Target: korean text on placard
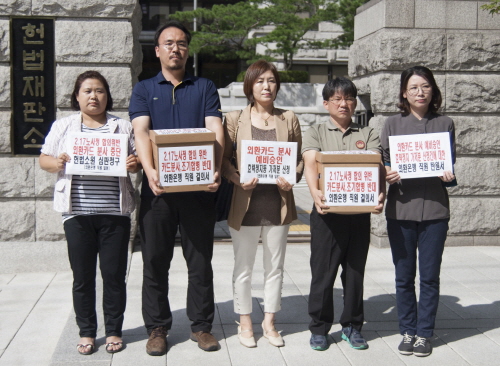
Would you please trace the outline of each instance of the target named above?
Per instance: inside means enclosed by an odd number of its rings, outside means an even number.
[[[204,146],[163,147],[158,150],[159,161],[159,171],[160,181],[162,186],[207,184],[213,183],[214,179],[213,175],[214,170],[213,161],[213,145],[208,145]]]
[[[361,167],[357,168],[345,167],[326,167],[324,170],[324,193],[326,200],[326,204],[330,206],[374,206],[378,203],[379,181],[378,168],[372,167]]]

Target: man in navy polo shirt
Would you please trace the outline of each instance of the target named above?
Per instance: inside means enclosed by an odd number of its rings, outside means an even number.
[[[220,180],[219,176],[224,142],[219,97],[215,85],[209,80],[187,74],[185,68],[189,53],[190,32],[179,22],[170,21],[158,29],[155,35],[155,50],[161,64],[161,72],[156,76],[135,85],[128,110],[135,134],[136,148],[144,170],[139,221],[142,239],[143,273],[142,306],[143,317],[149,337],[146,347],[147,354],[158,356],[165,354],[167,349],[166,335],[172,324],[172,317],[168,297],[168,274],[174,248],[176,231],[180,230],[182,247],[188,270],[187,314],[191,322],[191,340],[198,342],[199,347],[207,352],[220,349],[219,343],[211,333],[214,310],[213,274],[211,265],[215,219],[214,199],[213,194],[206,192],[163,193],[160,187],[157,172],[154,167],[149,133],[149,129],[207,128],[216,133],[215,156],[215,183],[208,187],[213,192],[217,191]]]

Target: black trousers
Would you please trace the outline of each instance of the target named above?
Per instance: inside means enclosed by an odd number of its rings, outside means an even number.
[[[96,337],[97,327],[96,302],[96,271],[97,257],[99,254],[99,263],[103,284],[103,308],[106,337],[113,336],[121,337],[126,303],[126,285],[125,280],[127,265],[128,247],[131,226],[129,217],[113,215],[80,215],[65,221],[64,226],[67,242],[69,259],[73,274],[73,302],[77,324],[80,330],[80,337]]]
[[[343,215],[331,213],[319,215],[314,207],[310,216],[311,238],[311,254],[310,263],[312,276],[308,307],[311,320],[309,327],[312,334],[327,335],[331,328],[334,319],[333,287],[340,264],[343,269],[342,280],[344,289],[344,307],[339,323],[344,327],[351,325],[357,330],[361,330],[364,321],[363,304],[363,290],[364,274],[370,239],[370,214]]]
[[[190,192],[165,194],[155,197],[143,197],[141,202],[140,223],[140,230],[142,238],[143,273],[142,302],[142,311],[145,324],[149,334],[153,328],[163,326],[170,330],[172,323],[172,315],[168,298],[169,286],[169,271],[174,249],[176,231],[180,230],[182,250],[188,269],[187,314],[192,323],[191,328],[193,332],[204,331],[210,331],[214,317],[214,301],[212,261],[215,218],[214,194],[205,192]]]

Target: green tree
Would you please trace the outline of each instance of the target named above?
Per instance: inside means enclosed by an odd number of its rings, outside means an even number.
[[[193,37],[190,46],[190,52],[214,55],[221,60],[229,60],[237,58],[247,60],[255,58],[255,43],[252,39],[248,39],[248,35],[251,30],[264,26],[268,23],[265,13],[259,5],[260,1],[254,2],[243,2],[225,5],[215,5],[210,9],[202,8],[192,11],[177,12],[169,17],[177,20],[186,22],[187,21],[192,22],[196,17],[199,31],[193,33]]]
[[[338,19],[335,22],[340,25],[343,29],[343,34],[335,39],[333,43],[333,47],[340,48],[348,48],[354,41],[354,18],[356,14],[356,9],[371,0],[341,0],[337,2]]]
[[[257,41],[264,42],[274,43],[276,48],[268,51],[268,54],[282,55],[287,70],[291,68],[293,64],[293,58],[299,49],[342,48],[350,47],[354,39],[354,19],[356,8],[370,0],[305,0],[301,1],[293,0],[273,0],[271,5],[267,8],[272,15],[272,24],[276,28],[270,33]],[[345,33],[335,39],[319,40],[304,40],[304,37],[307,32],[317,29],[318,24],[323,21],[328,21],[336,23],[342,26]]]
[[[275,27],[271,32],[255,40],[255,42],[272,46],[265,52],[269,56],[275,56],[282,55],[285,66],[285,70],[289,70],[293,64],[293,58],[299,49],[323,48],[328,46],[329,41],[306,40],[302,39],[307,32],[317,29],[319,23],[322,21],[332,20],[337,18],[335,3],[327,0],[305,0],[301,1],[291,0],[271,0],[265,9],[270,18],[270,24]]]
[[[500,14],[500,0],[490,0],[490,4],[485,4],[481,6],[482,9],[488,11],[489,11],[490,14]]]
[[[191,22],[196,18],[200,30],[194,33],[190,48],[192,53],[211,54],[221,60],[227,60],[239,58],[250,63],[259,58],[263,58],[274,61],[278,58],[283,58],[287,71],[292,67],[294,56],[299,49],[344,48],[352,44],[354,37],[354,17],[356,8],[370,0],[254,0],[225,5],[214,5],[211,9],[201,8],[193,11],[177,12],[170,17],[180,21]],[[304,40],[304,35],[308,32],[317,29],[318,24],[323,21],[336,22],[342,26],[345,33],[336,39],[320,40]],[[260,30],[265,26],[271,26],[271,30],[260,37],[247,38],[252,31]],[[270,45],[265,56],[256,54],[256,44]]]

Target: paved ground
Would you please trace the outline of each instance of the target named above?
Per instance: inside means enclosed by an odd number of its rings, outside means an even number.
[[[174,325],[168,338],[170,348],[166,357],[152,357],[145,354],[146,334],[142,324],[140,305],[141,269],[141,252],[133,252],[128,279],[128,303],[124,328],[124,339],[128,348],[113,356],[106,353],[103,346],[103,330],[99,328],[98,351],[90,356],[79,356],[75,349],[78,338],[71,301],[71,272],[0,274],[0,365],[19,366],[125,365],[246,365],[417,365],[496,365],[500,356],[500,247],[458,247],[446,248],[443,262],[441,296],[433,354],[424,360],[411,356],[400,356],[395,350],[400,340],[395,311],[393,272],[389,249],[371,248],[366,271],[365,293],[366,324],[363,332],[370,345],[367,351],[356,351],[340,340],[338,324],[332,328],[330,349],[324,352],[310,350],[308,344],[307,296],[310,277],[308,263],[309,249],[307,244],[292,244],[288,246],[282,309],[277,315],[278,329],[282,330],[286,346],[280,349],[274,348],[264,339],[259,325],[262,319],[262,265],[257,262],[253,282],[255,298],[253,316],[259,346],[255,349],[246,349],[238,343],[232,308],[231,277],[232,265],[232,246],[222,244],[216,245],[213,264],[215,270],[216,318],[213,330],[222,347],[219,352],[205,353],[189,340],[189,322],[185,313],[185,303],[187,275],[181,251],[176,249],[171,272],[171,301],[174,317]],[[336,284],[335,303],[341,308],[341,288]]]
[[[142,321],[141,304],[142,261],[140,252],[132,252],[128,276],[128,302],[124,326],[124,340],[128,347],[121,353],[110,355],[105,352],[102,327],[98,330],[97,352],[90,356],[80,356],[74,348],[79,339],[71,302],[71,271],[0,274],[0,366],[68,366],[79,365],[100,366],[109,365],[116,366],[169,365],[174,366],[209,365],[226,366],[285,365],[289,366],[360,365],[498,365],[500,357],[500,247],[449,247],[445,249],[441,279],[441,296],[434,340],[434,353],[429,357],[400,356],[395,350],[400,341],[395,311],[394,278],[390,250],[371,247],[367,264],[365,286],[365,305],[366,323],[362,332],[369,341],[370,349],[363,351],[355,351],[340,339],[340,325],[335,325],[330,333],[331,347],[325,352],[312,351],[309,347],[307,304],[310,277],[308,244],[290,244],[287,249],[283,293],[282,310],[277,314],[278,328],[282,331],[286,344],[283,348],[272,347],[262,335],[260,325],[263,315],[262,302],[262,263],[257,260],[253,279],[254,297],[253,321],[258,345],[257,349],[247,349],[239,344],[236,334],[236,317],[233,312],[231,283],[233,259],[232,247],[226,238],[215,245],[213,264],[215,275],[216,313],[213,331],[221,344],[221,350],[209,354],[201,350],[189,338],[189,323],[185,311],[187,272],[180,248],[176,248],[171,270],[171,303],[174,319],[174,325],[168,336],[169,350],[165,357],[150,357],[145,352],[147,337]],[[342,307],[340,280],[335,287],[335,303],[338,310]],[[263,254],[259,248],[257,259]],[[296,225],[308,224],[304,221]]]

